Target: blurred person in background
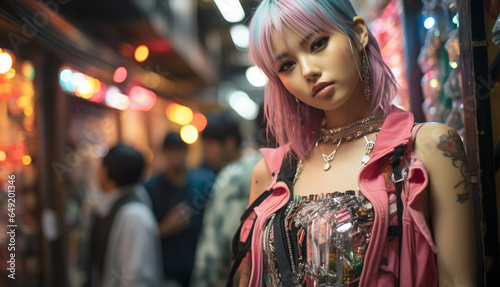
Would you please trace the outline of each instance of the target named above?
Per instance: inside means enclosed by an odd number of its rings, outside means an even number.
[[[130,147],[123,145],[117,145],[109,150],[108,154],[102,159],[102,164],[98,172],[98,180],[103,192],[91,206],[91,221],[89,253],[89,265],[87,286],[124,286],[163,286],[163,277],[157,223],[148,205],[150,201],[144,188],[139,182],[144,166],[144,159],[140,152]]]
[[[152,200],[152,209],[158,223],[160,233],[163,258],[164,272],[167,282],[167,286],[188,286],[193,266],[196,244],[201,228],[203,214],[206,198],[210,197],[210,192],[215,176],[208,169],[202,168],[191,170],[186,166],[186,159],[188,152],[188,145],[183,141],[178,133],[168,133],[165,138],[163,144],[163,155],[165,159],[165,166],[163,171],[149,179],[146,184],[146,188]]]
[[[207,126],[202,136],[207,157],[220,167],[227,163],[219,172],[213,187],[212,196],[208,203],[205,213],[202,230],[198,243],[195,260],[195,267],[191,281],[191,287],[220,286],[225,286],[231,267],[231,245],[232,239],[240,224],[240,217],[248,205],[253,167],[262,157],[260,153],[254,149],[241,152],[241,136],[237,121],[228,114],[209,117]],[[263,117],[261,113],[256,122],[258,128],[254,138],[256,144],[260,146],[266,146],[265,126],[261,126]]]
[[[207,125],[201,134],[204,154],[208,167],[217,173],[226,165],[239,159],[241,156],[240,146],[242,142],[242,137],[239,129],[239,125],[235,118],[229,113],[224,113],[210,115],[207,119]]]

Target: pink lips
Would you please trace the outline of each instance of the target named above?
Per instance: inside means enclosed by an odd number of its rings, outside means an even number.
[[[331,91],[334,87],[334,82],[320,82],[313,85],[312,89],[313,97],[319,98],[325,96],[331,92]]]

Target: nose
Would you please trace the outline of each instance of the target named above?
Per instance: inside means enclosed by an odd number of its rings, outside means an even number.
[[[314,81],[318,79],[321,75],[321,71],[320,67],[309,57],[305,56],[300,59],[300,63],[302,71],[304,78],[308,81]]]

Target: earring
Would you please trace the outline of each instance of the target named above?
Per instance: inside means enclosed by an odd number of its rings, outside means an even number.
[[[362,77],[362,79],[365,84],[365,96],[368,101],[370,101],[371,95],[370,82],[371,84],[370,77],[370,68],[365,48],[364,49],[363,43],[364,42],[360,41],[361,45],[363,48],[363,52],[361,56],[362,60],[363,79]]]
[[[297,113],[299,117],[301,125],[302,125],[304,121],[303,116],[301,112],[301,105],[300,101],[296,96],[295,99],[297,103]]]
[[[359,76],[362,81],[364,81],[360,71],[360,69],[357,62],[356,58],[354,54],[352,43],[350,37],[347,37],[349,41],[352,55],[353,55],[353,57],[356,67],[358,71]]]

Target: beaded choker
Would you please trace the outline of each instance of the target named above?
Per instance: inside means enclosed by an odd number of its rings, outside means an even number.
[[[385,118],[382,114],[378,116],[370,116],[360,120],[354,122],[348,125],[336,128],[331,129],[321,128],[320,133],[318,140],[319,143],[337,143],[341,140],[346,141],[350,141],[356,139],[373,132],[380,130],[382,126]]]

